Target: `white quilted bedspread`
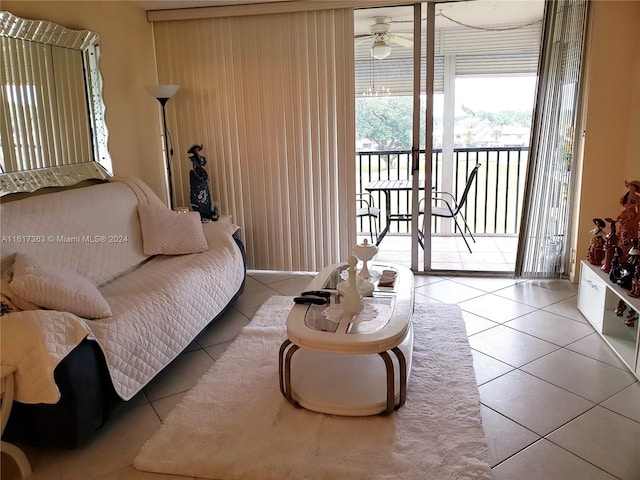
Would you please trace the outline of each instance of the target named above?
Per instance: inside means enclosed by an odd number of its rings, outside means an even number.
[[[87,335],[98,342],[103,351],[116,392],[125,400],[130,399],[189,344],[196,336],[228,303],[241,286],[244,276],[244,266],[241,252],[231,236],[237,227],[221,222],[202,224],[211,249],[202,253],[190,255],[153,257],[135,269],[101,286],[100,290],[112,309],[114,316],[97,320],[86,320],[68,313],[42,310],[17,312],[2,316],[2,363],[17,366],[15,399],[24,403],[56,403],[60,396],[53,377],[54,367]]]
[[[53,372],[58,363],[91,332],[87,327],[84,320],[70,313],[46,310],[30,310],[11,313],[0,318],[2,336],[0,336],[2,364],[16,366],[15,379],[15,400],[25,403],[56,403],[61,396],[54,381]]]

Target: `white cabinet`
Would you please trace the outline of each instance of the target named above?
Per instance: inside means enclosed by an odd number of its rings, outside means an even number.
[[[632,328],[624,323],[630,309],[640,313],[640,299],[629,296],[627,290],[623,289],[609,281],[608,275],[598,267],[582,260],[578,298],[578,308],[587,319],[633,373],[640,379],[640,368],[639,349],[640,342],[639,331],[640,320],[636,320],[635,324]],[[621,299],[626,304],[626,308],[622,316],[618,316],[615,311]]]
[[[602,333],[603,313],[605,308],[606,286],[598,273],[593,270],[589,264],[583,262],[581,273],[578,298],[578,308],[600,334]]]

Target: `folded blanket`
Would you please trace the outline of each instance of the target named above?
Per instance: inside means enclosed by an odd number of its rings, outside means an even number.
[[[56,403],[61,396],[54,380],[54,370],[58,363],[89,334],[85,320],[70,313],[47,310],[30,310],[10,313],[0,317],[0,362],[4,365],[15,366],[15,400],[25,403]]]

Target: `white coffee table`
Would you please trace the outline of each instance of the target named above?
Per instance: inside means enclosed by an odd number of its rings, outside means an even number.
[[[413,347],[413,329],[411,320],[414,306],[414,276],[408,268],[396,265],[373,262],[369,268],[374,274],[386,269],[397,271],[394,287],[379,287],[376,282],[373,297],[365,297],[366,306],[362,316],[369,320],[344,323],[333,322],[324,317],[324,306],[293,305],[287,320],[287,338],[281,346],[279,356],[281,392],[290,403],[318,412],[350,416],[360,416],[391,413],[405,404]],[[335,305],[338,300],[335,288],[340,279],[340,272],[348,267],[345,262],[326,267],[305,289],[332,291],[331,304]]]

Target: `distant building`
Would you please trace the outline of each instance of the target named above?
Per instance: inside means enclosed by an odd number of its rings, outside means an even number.
[[[524,146],[528,145],[530,132],[530,128],[522,125],[500,125],[492,124],[487,120],[480,120],[473,118],[456,121],[454,129],[454,144],[456,148],[489,148],[513,146]]]

